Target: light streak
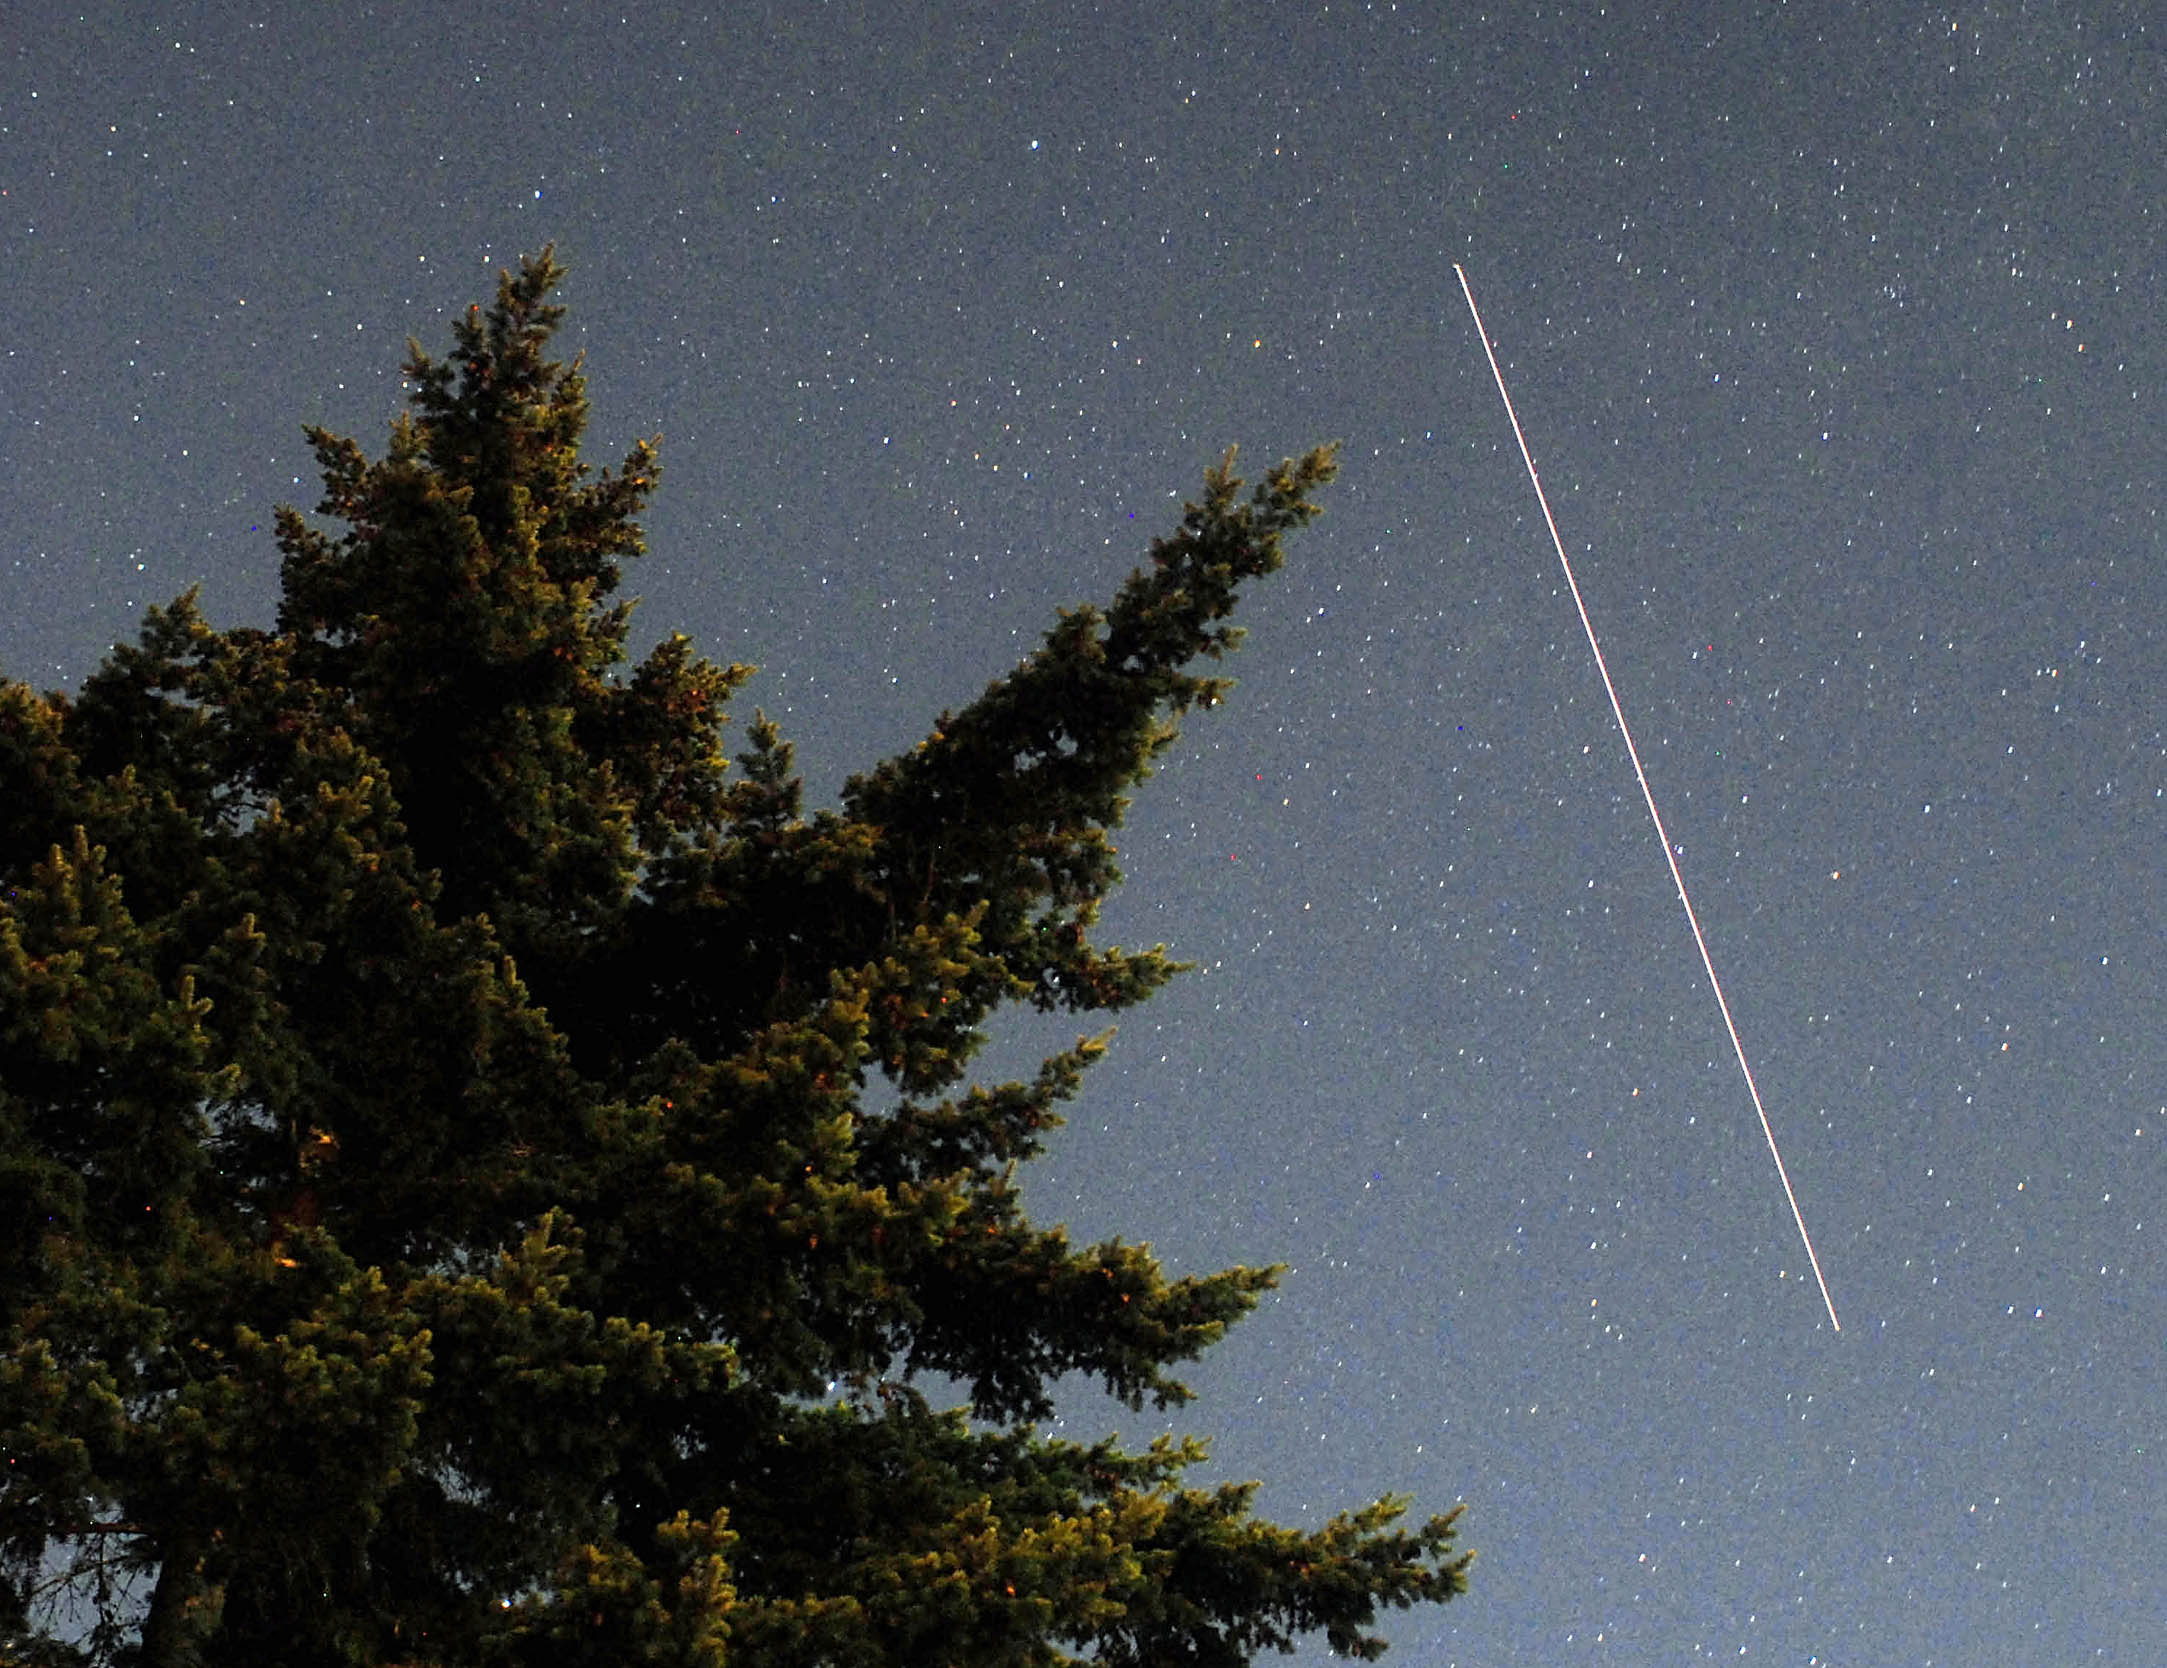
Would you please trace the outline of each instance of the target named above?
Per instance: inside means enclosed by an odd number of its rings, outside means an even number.
[[[1535,464],[1463,267],[1453,264],[1466,299],[1597,666],[1716,1001],[1834,1331],[1842,1328],[1769,1118],[1663,821]]]

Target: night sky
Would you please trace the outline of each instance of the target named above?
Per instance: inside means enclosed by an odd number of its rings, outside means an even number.
[[[638,626],[762,668],[748,695],[796,741],[815,803],[1014,663],[1063,604],[1106,599],[1230,441],[1255,465],[1336,437],[1343,471],[1282,575],[1253,591],[1232,702],[1200,717],[1133,809],[1109,938],[1166,942],[1199,970],[1133,1015],[1026,1192],[1037,1216],[1153,1243],[1175,1270],[1283,1261],[1284,1287],[1191,1376],[1217,1477],[1263,1477],[1262,1510],[1301,1523],[1395,1489],[1426,1513],[1466,1500],[1473,1593],[1391,1624],[1400,1664],[2153,1664],[2167,1659],[2158,1558],[2167,1513],[2163,840],[2167,840],[2167,526],[2162,519],[2167,30],[2150,2],[1906,4],[659,6],[26,4],[0,23],[0,671],[68,687],[154,603],[196,583],[218,624],[268,624],[276,597],[271,507],[320,495],[300,425],[323,422],[381,452],[409,333],[434,351],[504,265],[554,239],[594,404],[593,461],[664,436]],[[1461,294],[1452,263],[1474,283],[1842,1316],[1831,1330]],[[1160,1428],[1079,1393],[1066,1427]]]

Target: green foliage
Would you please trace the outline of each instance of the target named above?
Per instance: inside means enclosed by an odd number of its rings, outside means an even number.
[[[1038,1434],[1057,1379],[1089,1376],[1131,1408],[1186,1400],[1175,1375],[1272,1285],[1269,1269],[1169,1281],[1141,1246],[1081,1245],[1026,1220],[1012,1183],[1103,1046],[1084,1037],[1024,1082],[974,1084],[969,1067],[1003,1004],[1099,1014],[1139,1003],[1178,970],[1163,954],[1095,943],[1127,793],[1223,682],[1192,669],[1235,645],[1225,618],[1333,473],[1328,449],[1279,465],[1245,496],[1227,461],[1107,609],[1068,611],[1017,669],[809,815],[777,728],[755,718],[735,770],[721,747],[726,704],[749,670],[711,665],[678,636],[626,667],[627,605],[612,600],[658,471],[652,444],[595,474],[578,457],[587,408],[578,369],[548,359],[558,269],[545,253],[457,326],[450,359],[411,355],[412,401],[381,460],[317,431],[324,525],[281,511],[284,599],[274,631],[212,629],[188,596],[160,610],[70,698],[0,685],[0,1657],[52,1664],[1235,1664],[1311,1632],[1366,1657],[1378,1608],[1444,1600],[1464,1586],[1450,1515],[1404,1529],[1389,1499],[1305,1532],[1254,1519],[1247,1488],[1184,1488],[1194,1445],[1081,1445]],[[933,1411],[917,1381],[957,1385],[967,1405]]]

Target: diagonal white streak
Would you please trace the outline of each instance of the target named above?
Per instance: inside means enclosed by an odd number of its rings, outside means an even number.
[[[1526,439],[1464,270],[1453,264],[1463,290],[1588,641],[1716,1001],[1832,1325],[1840,1333],[1840,1323],[1765,1107],[1660,813]]]

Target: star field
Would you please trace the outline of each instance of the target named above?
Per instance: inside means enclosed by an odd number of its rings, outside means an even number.
[[[2161,177],[2167,34],[2145,5],[1479,6],[570,6],[480,0],[458,7],[200,8],[183,24],[42,6],[0,46],[0,671],[69,686],[154,603],[194,583],[218,624],[267,623],[277,597],[271,507],[318,498],[304,422],[382,446],[409,334],[434,350],[501,267],[552,239],[571,268],[567,345],[588,355],[595,459],[664,436],[637,629],[762,667],[749,692],[797,745],[815,803],[1013,663],[1064,604],[1105,599],[1230,441],[1254,465],[1338,437],[1343,472],[1281,575],[1249,597],[1232,700],[1197,718],[1131,814],[1110,938],[1168,945],[1198,969],[1128,1021],[1026,1193],[1039,1217],[1152,1242],[1175,1269],[1283,1261],[1284,1287],[1192,1375],[1217,1477],[1264,1477],[1260,1509],[1303,1521],[1396,1489],[1426,1512],[1467,1500],[1472,1594],[1391,1624],[1395,1662],[1892,1665],[2167,1661],[2153,1570],[2162,1515],[2167,780]],[[1475,287],[1844,1321],[1831,1333],[1452,269]],[[1071,1427],[1150,1426],[1077,1396]]]

